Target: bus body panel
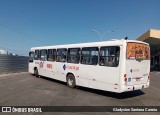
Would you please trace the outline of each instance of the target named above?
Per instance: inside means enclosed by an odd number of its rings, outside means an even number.
[[[35,64],[33,63],[29,63],[28,67],[28,71],[32,74],[34,74],[34,70]]]
[[[150,61],[148,60],[137,61],[135,60],[128,60],[126,61],[127,77],[127,85],[133,85],[144,84],[148,82],[148,79],[150,67]]]
[[[115,90],[117,93],[118,89],[118,86],[114,84],[119,84],[119,67],[107,67],[96,65],[95,66],[91,65],[80,65],[79,68],[77,80],[77,85],[83,86],[96,89],[106,90],[111,91]]]

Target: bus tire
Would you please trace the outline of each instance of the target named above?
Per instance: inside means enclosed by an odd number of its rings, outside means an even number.
[[[38,78],[39,78],[39,75],[37,67],[34,71],[35,76]]]
[[[71,88],[75,88],[76,84],[75,78],[73,74],[69,74],[68,76],[67,74],[67,80],[66,78],[67,84],[67,86]]]

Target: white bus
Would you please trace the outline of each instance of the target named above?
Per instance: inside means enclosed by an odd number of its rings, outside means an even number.
[[[65,82],[66,82],[69,87],[73,88],[76,86],[81,86],[96,89],[114,92],[120,93],[130,91],[138,90],[149,87],[150,79],[150,49],[149,44],[140,41],[132,40],[112,40],[110,41],[74,44],[62,45],[35,47],[31,48],[29,54],[30,58],[29,63],[29,72],[37,77],[44,76]]]

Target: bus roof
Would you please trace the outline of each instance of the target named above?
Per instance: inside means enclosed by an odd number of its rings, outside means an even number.
[[[119,40],[112,40],[108,41],[96,42],[84,43],[72,44],[58,45],[46,46],[36,47],[32,47],[31,50],[42,49],[49,49],[56,48],[54,49],[59,48],[72,48],[81,47],[79,48],[84,47],[97,47],[104,46],[108,46],[112,45],[110,46],[114,45],[119,46],[123,45],[124,42],[133,42],[142,43],[148,45],[150,45],[148,43],[136,40],[126,40],[123,39]]]

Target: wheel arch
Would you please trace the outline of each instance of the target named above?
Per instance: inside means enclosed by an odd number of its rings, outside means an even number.
[[[70,74],[75,75],[71,72],[68,72],[66,75],[66,77]]]
[[[70,72],[69,71],[66,75],[66,81],[68,76],[68,75],[72,74],[74,77],[76,81],[76,79],[74,73]]]
[[[37,68],[38,69],[35,65],[34,70],[34,72]]]

